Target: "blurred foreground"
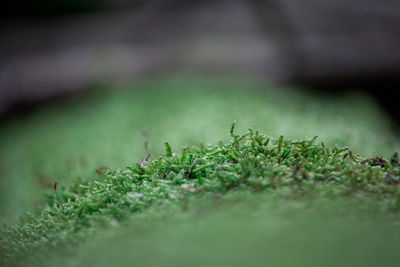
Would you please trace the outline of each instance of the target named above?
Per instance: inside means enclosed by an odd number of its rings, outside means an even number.
[[[399,225],[392,217],[379,211],[373,200],[367,200],[363,197],[351,199],[334,199],[319,195],[314,198],[304,198],[285,195],[283,191],[273,195],[266,193],[229,195],[223,200],[202,201],[191,205],[189,211],[183,212],[178,210],[171,214],[161,210],[154,210],[147,214],[141,215],[129,222],[100,235],[70,254],[67,249],[48,259],[46,266],[126,266],[130,265],[151,266],[307,266],[397,266],[400,256],[397,251],[400,235]]]

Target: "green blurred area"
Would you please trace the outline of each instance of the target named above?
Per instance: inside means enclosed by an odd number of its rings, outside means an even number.
[[[391,216],[379,209],[376,199],[370,199],[361,194],[348,199],[327,197],[320,194],[305,198],[289,196],[286,192],[281,192],[255,194],[238,192],[228,194],[224,200],[203,200],[194,201],[186,212],[179,210],[154,209],[143,214],[139,214],[132,220],[118,227],[114,226],[95,233],[95,237],[85,244],[76,248],[69,254],[67,249],[57,253],[46,262],[46,266],[226,266],[397,266],[400,259],[398,248],[400,233],[397,216]]]

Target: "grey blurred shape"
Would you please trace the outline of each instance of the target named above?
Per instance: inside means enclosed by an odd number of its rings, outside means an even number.
[[[119,81],[167,71],[180,70],[202,71],[208,73],[235,73],[257,75],[276,82],[299,80],[339,79],[343,77],[368,77],[372,75],[400,74],[400,2],[393,0],[380,1],[376,0],[302,0],[241,1],[237,0],[213,1],[196,1],[167,0],[163,1],[145,1],[141,8],[115,10],[111,12],[95,13],[49,20],[11,20],[0,28],[0,113],[20,102],[34,103],[51,97],[78,91],[98,82]]]

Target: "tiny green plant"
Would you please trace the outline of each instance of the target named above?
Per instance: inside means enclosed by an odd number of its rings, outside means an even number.
[[[3,255],[0,261],[1,265],[26,264],[44,259],[49,248],[60,248],[68,244],[76,244],[83,241],[96,232],[96,227],[107,225],[123,221],[144,211],[150,207],[165,205],[179,206],[184,210],[188,209],[188,197],[193,196],[203,197],[214,196],[222,197],[227,193],[233,191],[242,191],[272,193],[277,189],[286,187],[294,192],[301,191],[303,196],[315,190],[330,190],[341,196],[345,197],[356,191],[361,191],[371,195],[379,195],[382,205],[392,212],[398,212],[400,205],[400,166],[397,152],[388,160],[379,157],[365,158],[352,152],[349,148],[329,148],[324,143],[318,144],[316,138],[297,140],[289,140],[281,136],[276,140],[250,128],[246,134],[235,134],[235,121],[230,128],[231,141],[224,143],[220,142],[216,145],[203,145],[199,148],[191,147],[184,147],[180,155],[173,153],[169,143],[165,142],[165,153],[150,161],[150,152],[138,164],[122,169],[103,169],[104,179],[86,184],[76,184],[69,188],[53,186],[57,194],[49,194],[47,206],[34,214],[28,214],[18,223],[2,230],[0,240],[0,250]]]

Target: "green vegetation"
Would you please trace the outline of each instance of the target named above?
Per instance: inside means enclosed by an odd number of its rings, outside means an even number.
[[[400,209],[400,166],[398,154],[394,154],[389,161],[379,158],[364,159],[353,153],[350,149],[328,148],[324,143],[316,144],[316,137],[309,140],[285,140],[282,135],[277,141],[249,128],[249,133],[242,135],[234,134],[234,123],[230,132],[232,138],[229,143],[212,146],[203,146],[199,148],[185,147],[180,155],[173,154],[169,144],[165,143],[166,153],[152,161],[143,160],[134,167],[107,172],[103,181],[90,182],[86,185],[76,184],[68,190],[60,190],[51,195],[47,207],[38,214],[25,217],[23,222],[3,232],[1,243],[6,263],[14,262],[18,259],[28,259],[32,256],[40,261],[49,249],[63,247],[65,242],[74,243],[84,240],[90,230],[97,225],[108,225],[115,221],[120,222],[151,207],[179,206],[183,210],[187,210],[191,196],[203,197],[221,197],[229,191],[248,191],[252,192],[271,191],[284,187],[290,187],[292,194],[302,194],[306,195],[315,190],[322,190],[331,196],[346,195],[361,191],[369,194],[382,204],[384,210],[395,211]],[[323,186],[319,184],[335,184]]]
[[[0,127],[0,223],[11,223],[27,211],[31,211],[44,202],[43,192],[52,191],[52,184],[57,181],[59,186],[69,186],[77,180],[83,182],[100,178],[94,170],[104,165],[111,168],[127,167],[143,158],[150,150],[153,157],[161,153],[166,139],[175,149],[187,145],[213,144],[226,135],[226,130],[233,120],[241,121],[237,131],[245,131],[249,125],[271,136],[283,135],[293,139],[317,136],[328,145],[349,146],[355,151],[366,156],[383,156],[387,158],[400,149],[400,141],[391,131],[389,122],[385,115],[369,97],[355,93],[326,97],[322,97],[288,88],[276,88],[261,82],[249,81],[245,79],[219,78],[201,78],[187,75],[187,77],[161,78],[119,86],[118,90],[98,90],[61,103],[56,103],[39,108],[23,118],[4,124]],[[148,141],[148,151],[143,145]]]
[[[115,91],[97,91],[66,103],[41,108],[25,118],[7,123],[0,128],[1,221],[9,224],[1,232],[0,252],[2,264],[17,265],[79,266],[85,265],[108,266],[112,264],[130,265],[133,261],[139,265],[206,265],[215,264],[244,265],[251,263],[262,266],[265,262],[288,265],[333,262],[360,265],[399,262],[395,248],[400,236],[398,210],[400,206],[399,187],[400,169],[398,162],[399,139],[391,132],[389,122],[375,104],[366,95],[350,94],[326,98],[285,88],[274,89],[264,84],[242,80],[187,78],[160,79],[125,86]],[[230,141],[225,133],[233,120],[239,120],[238,130],[232,126]],[[282,255],[284,249],[294,257],[293,261]],[[346,257],[341,260],[334,256],[337,252]],[[245,130],[249,125],[261,131]],[[31,211],[17,222],[16,217]],[[328,241],[325,248],[316,245]]]

